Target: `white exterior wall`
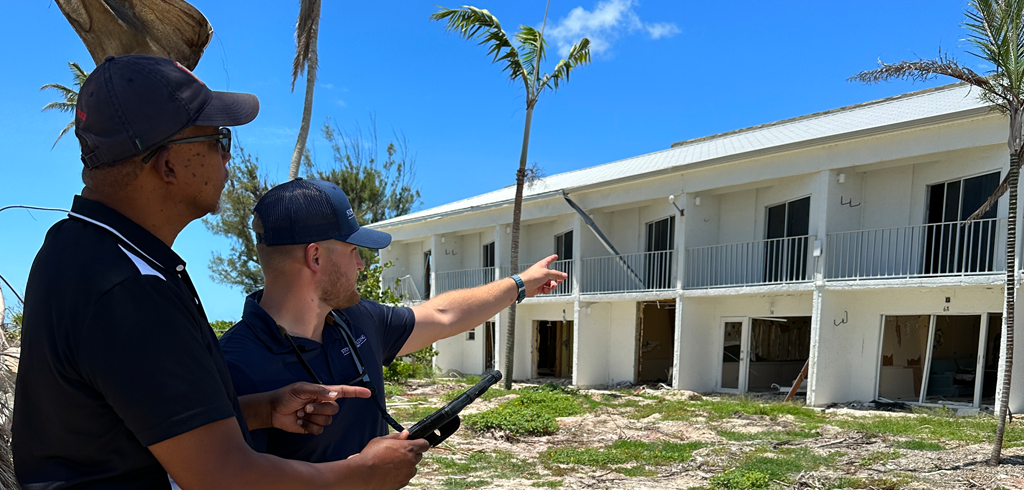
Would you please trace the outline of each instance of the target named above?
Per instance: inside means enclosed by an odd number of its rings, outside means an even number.
[[[923,224],[929,185],[1007,168],[1005,118],[989,115],[961,121],[894,131],[789,151],[734,157],[665,173],[565,190],[593,219],[622,254],[644,251],[646,222],[680,214],[666,199],[671,193],[687,215],[676,222],[679,269],[684,269],[685,248],[764,240],[766,207],[808,196],[813,200],[810,233],[822,240],[829,233]],[[804,284],[702,291],[692,290],[668,292],[669,298],[678,296],[676,341],[677,361],[673,383],[680,388],[711,392],[719,386],[722,317],[779,316],[813,316],[811,385],[810,401],[816,405],[875,397],[881,319],[884,314],[936,314],[935,297],[952,297],[951,312],[1001,311],[1002,297],[998,279],[986,279],[989,285],[943,280],[831,283],[820,278],[822,260],[814,262],[817,281]],[[518,306],[515,380],[532,376],[534,320],[575,320],[574,382],[580,386],[634,379],[636,350],[636,296],[627,293],[596,298],[587,295],[531,301]],[[385,228],[398,242],[381,256],[397,263],[390,276],[410,274],[422,285],[422,252],[434,245],[434,272],[480,267],[480,246],[495,238],[498,265],[508,265],[511,235],[505,230],[511,217],[511,204]],[[554,193],[524,202],[520,262],[526,264],[552,253],[554,235],[575,228],[576,259],[610,255],[559,195]],[[476,342],[466,342],[464,334],[437,344],[442,353],[436,363],[471,373],[482,364],[484,331],[478,326]],[[1024,363],[1017,363],[1020,371],[1014,375],[1015,411],[1024,408]],[[496,362],[502,366],[507,314],[498,315]],[[847,324],[833,325],[844,311],[849,313]],[[1005,198],[1000,201],[998,216],[1006,216]],[[458,256],[445,255],[445,249],[458,250]],[[830,250],[825,239],[823,250],[826,259]]]

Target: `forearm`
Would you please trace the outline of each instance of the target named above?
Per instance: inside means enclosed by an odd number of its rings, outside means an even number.
[[[238,397],[240,407],[249,430],[257,430],[271,427],[270,393],[258,393]]]
[[[450,291],[412,308],[416,317],[416,326],[413,333],[408,340],[399,355],[403,355],[420,349],[436,341],[465,331],[484,323],[515,301],[518,295],[518,287],[511,278],[505,278],[474,288]]]

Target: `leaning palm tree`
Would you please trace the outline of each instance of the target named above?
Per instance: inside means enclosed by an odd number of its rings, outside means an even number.
[[[560,60],[549,74],[540,75],[540,64],[546,57],[546,42],[543,37],[543,28],[539,31],[530,26],[522,25],[514,37],[519,47],[514,46],[495,16],[486,10],[470,6],[464,6],[458,9],[447,9],[443,8],[431,15],[430,20],[447,21],[446,31],[458,33],[464,39],[480,39],[479,44],[488,46],[488,54],[493,56],[492,63],[501,63],[511,82],[523,83],[526,94],[525,126],[518,170],[516,174],[516,188],[513,211],[510,268],[511,274],[518,271],[518,260],[520,223],[524,185],[527,172],[527,156],[533,111],[540,95],[547,89],[557,90],[561,85],[567,83],[571,72],[576,67],[590,62],[590,41],[585,37],[572,46],[565,59]],[[516,303],[510,306],[506,339],[505,377],[504,384],[506,389],[511,389],[515,333]]]
[[[1005,298],[1002,328],[1003,343],[1001,348],[1002,362],[998,374],[999,393],[997,397],[997,429],[989,464],[999,465],[1008,409],[1013,354],[1015,297],[1016,235],[1018,182],[1024,141],[1022,134],[1022,117],[1024,113],[1024,0],[970,0],[963,25],[969,32],[967,40],[974,51],[969,52],[994,68],[984,75],[978,74],[947,55],[941,55],[933,60],[902,61],[894,64],[879,62],[880,68],[859,73],[849,80],[872,83],[893,79],[920,81],[929,80],[941,75],[953,78],[979,89],[981,98],[1009,118],[1009,169],[1004,179],[982,207],[969,217],[968,221],[978,218],[991,208],[1003,194],[1009,192],[1005,291]]]
[[[77,62],[69,62],[68,64],[72,74],[74,89],[61,84],[53,83],[43,85],[40,90],[52,89],[58,91],[64,99],[48,103],[43,107],[42,111],[52,110],[72,114],[72,121],[65,126],[60,132],[51,149],[55,146],[64,135],[75,126],[75,121],[74,114],[78,96],[78,90],[89,75]]]
[[[296,27],[296,53],[293,63],[293,78],[291,88],[294,91],[296,81],[300,73],[305,69],[306,85],[303,113],[299,131],[289,170],[289,180],[293,180],[297,177],[306,145],[311,122],[314,89],[318,67],[317,46],[317,41],[321,7],[321,0],[301,0],[298,21]]]

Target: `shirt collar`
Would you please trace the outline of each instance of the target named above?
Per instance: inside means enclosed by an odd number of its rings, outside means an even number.
[[[243,309],[242,319],[260,340],[274,354],[281,354],[291,352],[292,344],[280,334],[277,323],[259,304],[263,294],[262,289],[247,296]],[[322,343],[299,337],[292,337],[300,349],[304,347],[309,348],[321,345],[328,345],[336,335],[333,329],[325,328],[322,334]]]
[[[184,270],[186,264],[184,260],[162,241],[143,227],[111,208],[97,201],[91,200],[75,195],[69,217],[83,220],[103,228],[117,236],[151,260],[155,262],[166,270],[180,272]]]

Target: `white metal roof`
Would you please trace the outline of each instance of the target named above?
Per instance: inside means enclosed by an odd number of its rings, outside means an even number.
[[[673,144],[671,148],[596,166],[548,176],[524,190],[524,200],[543,197],[560,192],[680,169],[680,167],[714,163],[766,153],[772,153],[821,144],[827,141],[857,138],[893,130],[915,127],[983,114],[989,110],[978,97],[978,91],[960,83],[915,92],[758,126],[728,132]],[[514,200],[515,185],[502,189],[412,213],[370,225],[378,229],[491,207],[510,204]]]

